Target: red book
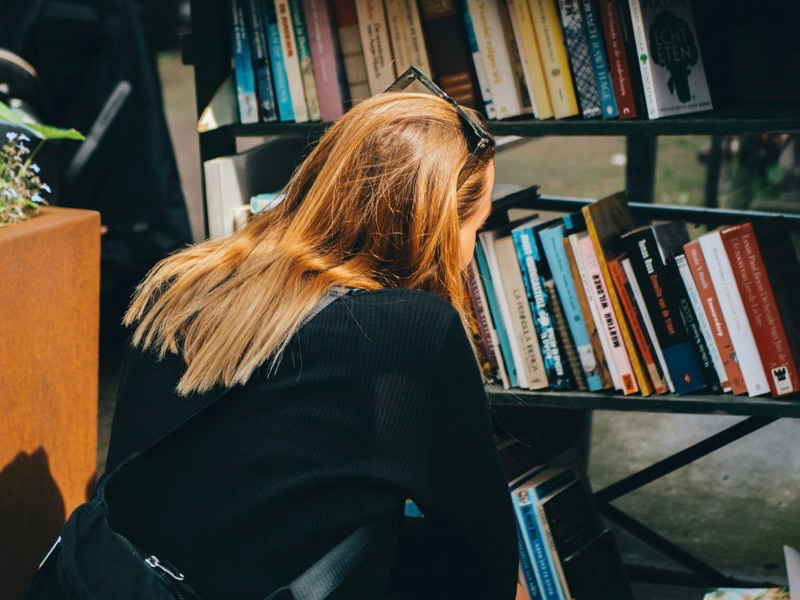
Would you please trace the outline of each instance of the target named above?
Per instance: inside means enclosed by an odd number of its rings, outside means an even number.
[[[598,6],[604,34],[609,70],[618,107],[619,119],[633,118],[637,116],[636,104],[631,79],[631,74],[628,64],[620,14],[616,0],[599,0]]]
[[[658,367],[651,341],[641,321],[638,309],[631,297],[628,288],[629,284],[621,262],[625,256],[621,255],[609,261],[608,266],[614,285],[616,289],[635,340],[637,348],[646,368],[657,394],[665,394],[668,390],[667,386]]]
[[[747,393],[747,389],[741,369],[737,361],[732,340],[714,288],[712,284],[704,256],[699,242],[693,241],[684,246],[685,254],[709,324],[714,334],[714,339],[706,342],[716,344],[719,353],[730,384],[732,393],[738,395]]]
[[[792,355],[791,349],[754,231],[751,222],[724,229],[721,233],[721,238],[732,267],[761,360],[773,396],[778,397],[800,391],[800,377],[795,359]]]

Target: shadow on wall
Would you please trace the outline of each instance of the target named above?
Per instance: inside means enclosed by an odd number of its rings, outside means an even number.
[[[63,497],[51,473],[47,454],[41,446],[31,454],[21,452],[0,471],[0,558],[0,597],[4,600],[17,600],[24,596],[28,584],[45,554],[57,537],[65,522],[65,505]]]

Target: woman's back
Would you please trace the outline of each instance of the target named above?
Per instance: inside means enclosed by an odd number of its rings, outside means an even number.
[[[232,388],[211,420],[206,420],[166,462],[146,490],[137,490],[136,510],[114,525],[141,548],[173,563],[204,598],[262,598],[297,575],[362,524],[379,518],[400,524],[405,497],[414,499],[425,514],[429,536],[426,547],[435,562],[421,584],[436,596],[436,586],[462,597],[508,597],[516,569],[513,520],[493,442],[482,383],[458,313],[446,302],[423,291],[400,289],[368,292],[358,290],[332,303],[291,338],[276,372],[268,375],[266,365],[244,385]],[[172,393],[183,371],[182,358],[169,353],[159,362],[154,354],[131,350],[120,388],[108,458],[108,470],[168,431],[214,397],[217,390],[185,398]],[[378,598],[385,587],[394,558],[395,543],[387,544],[336,596],[340,598]]]

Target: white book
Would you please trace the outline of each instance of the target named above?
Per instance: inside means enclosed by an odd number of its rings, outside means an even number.
[[[754,338],[734,276],[731,265],[723,245],[719,231],[714,231],[703,236],[698,239],[705,259],[711,281],[717,294],[719,304],[731,337],[737,362],[741,368],[749,396],[756,396],[769,392],[768,382],[760,358]]]
[[[431,68],[425,44],[419,11],[416,0],[385,0],[386,16],[389,28],[396,74],[401,74],[409,67],[413,65],[427,75],[431,76]]]
[[[637,305],[649,337],[657,357],[665,381],[671,393],[676,392],[668,370],[667,365],[650,316],[647,310],[645,302],[629,259],[626,258],[622,260],[622,265],[634,296],[634,300]]]
[[[279,28],[279,32],[285,67],[289,85],[289,89],[295,121],[296,123],[308,122],[310,117],[305,97],[303,78],[293,23],[288,0],[274,0]]]
[[[497,302],[500,311],[500,315],[507,333],[512,356],[517,376],[517,383],[520,388],[528,389],[528,381],[521,357],[520,345],[514,334],[515,330],[512,324],[511,313],[507,302],[501,274],[495,251],[494,242],[498,235],[498,231],[485,231],[478,234],[479,240],[483,247],[491,276]]]
[[[225,156],[208,160],[204,164],[204,173],[206,192],[206,205],[208,221],[208,235],[210,239],[225,237],[233,233],[235,229],[236,211],[243,205],[247,205],[249,211],[249,200],[250,196],[245,189],[243,174],[240,163],[238,166],[235,157]]]
[[[681,254],[675,256],[676,264],[687,291],[688,296],[710,355],[713,364],[722,389],[726,392],[731,391],[731,386],[720,355],[713,332],[706,315],[705,310],[685,255]]]
[[[394,82],[397,76],[394,66],[390,39],[383,2],[382,0],[355,0],[360,37],[366,66],[370,92],[373,95],[381,93]]]
[[[568,237],[579,274],[596,327],[613,385],[616,390],[623,390],[622,380],[614,360],[611,343],[608,338],[606,325],[602,322],[599,311],[595,301],[593,289],[583,262],[578,244],[580,237],[578,234],[573,234]]]

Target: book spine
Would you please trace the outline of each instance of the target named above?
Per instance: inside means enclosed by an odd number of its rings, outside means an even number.
[[[721,231],[721,238],[729,259],[734,269],[735,279],[744,304],[745,311],[754,334],[755,341],[773,397],[780,397],[800,390],[800,378],[778,310],[774,295],[769,283],[763,259],[751,224],[746,223]]]
[[[480,109],[478,90],[471,72],[469,60],[470,53],[463,26],[463,18],[458,14],[456,0],[420,0],[423,22],[423,28],[427,37],[429,54],[437,82],[444,91],[460,104],[476,109]]]
[[[396,71],[398,75],[402,73],[409,67],[414,65],[424,73],[430,75],[430,65],[424,42],[424,38],[418,8],[415,0],[385,0],[385,7]]]
[[[698,319],[695,313],[680,271],[674,258],[670,258],[666,264],[669,281],[676,299],[679,312],[684,326],[695,349],[696,357],[702,371],[707,387],[714,393],[722,393],[721,383],[717,375],[709,349],[701,330]]]
[[[280,28],[275,5],[273,0],[262,0],[261,8],[265,23],[271,63],[279,114],[281,123],[294,121],[295,117],[289,83],[282,47]]]
[[[524,539],[524,534],[520,525],[519,521],[517,521],[518,550],[520,566],[520,573],[521,579],[524,583],[524,588],[531,600],[540,600],[542,597],[538,582],[534,573],[530,555],[529,554]]]
[[[533,114],[532,99],[527,88],[522,58],[515,40],[513,27],[508,6],[506,2],[499,2],[500,17],[503,33],[503,39],[507,51],[511,61],[513,81],[522,104],[522,114]]]
[[[357,13],[359,31],[367,72],[370,91],[372,95],[381,93],[394,82],[397,76],[395,71],[388,29],[382,0],[356,0],[355,4]]]
[[[370,96],[370,92],[366,65],[362,48],[355,5],[355,0],[333,0],[336,24],[351,101],[354,104]]]
[[[642,324],[638,309],[634,303],[630,286],[621,263],[622,259],[618,258],[607,262],[610,274],[626,315],[628,323],[632,331],[641,357],[648,371],[650,378],[653,383],[656,393],[661,394],[666,393],[667,387],[659,370],[652,346],[645,329]]]
[[[295,122],[300,123],[309,122],[309,114],[303,86],[303,80],[292,18],[289,8],[288,0],[274,0],[285,67],[289,84],[289,88]]]
[[[690,302],[709,352],[718,379],[722,390],[726,392],[731,391],[731,386],[715,341],[713,332],[705,312],[701,298],[691,273],[686,255],[676,255],[675,262],[682,278]]]
[[[253,67],[255,74],[261,121],[272,122],[278,119],[277,109],[274,96],[271,69],[269,63],[269,57],[267,47],[266,30],[258,0],[246,0],[245,13],[251,49]]]
[[[736,284],[734,274],[719,232],[711,232],[698,239],[710,275],[711,283],[716,291],[721,311],[729,330],[737,362],[742,371],[748,394],[753,397],[769,392],[769,386],[739,291]]]
[[[301,4],[301,0],[289,0],[289,5],[296,43],[296,47],[301,73],[304,92],[310,120],[317,121],[321,119],[319,100],[315,80],[310,47],[305,18]]]
[[[521,490],[512,492],[512,502],[521,531],[524,544],[534,566],[534,572],[542,597],[547,600],[565,600],[557,580],[547,548],[543,539],[535,508],[531,503],[520,499]]]
[[[612,359],[618,372],[621,382],[622,390],[625,395],[636,393],[639,389],[622,337],[618,320],[611,302],[609,292],[604,279],[593,242],[590,237],[585,237],[578,241],[578,248],[589,286],[586,292],[591,294],[598,311],[599,319],[598,327],[602,327],[608,341]]]
[[[476,244],[476,254],[474,258],[474,266],[473,270],[476,280],[476,288],[479,298],[479,302],[484,308],[484,312],[486,316],[489,333],[492,352],[497,364],[497,373],[505,389],[509,389],[511,384],[500,344],[496,321],[499,317],[499,312],[492,313],[492,304],[490,304],[487,294],[494,291],[490,289],[485,289],[485,281],[481,275],[478,265],[477,250],[480,244]]]
[[[636,118],[637,112],[631,77],[624,40],[621,16],[617,4],[618,0],[598,0],[598,10],[602,24],[609,68],[620,119]]]
[[[489,363],[491,370],[496,372],[498,367],[491,341],[489,319],[479,291],[480,284],[475,273],[476,266],[473,259],[467,268],[466,279],[468,292],[471,299],[477,326],[479,331],[480,342],[484,347],[484,353]]]
[[[564,34],[569,62],[583,118],[594,118],[602,115],[598,91],[594,75],[582,17],[577,0],[558,0],[561,14],[561,22]]]
[[[305,14],[308,38],[311,54],[311,61],[319,103],[320,117],[324,122],[331,122],[341,117],[344,113],[344,103],[348,96],[346,75],[340,57],[340,51],[335,30],[331,5],[324,0],[302,0]]]
[[[628,6],[637,55],[639,58],[639,71],[648,113],[649,119],[655,119],[661,116],[658,107],[656,96],[655,85],[651,67],[652,61],[648,60],[649,53],[647,43],[647,32],[640,4],[640,0],[628,0]]]
[[[470,50],[472,54],[474,67],[480,91],[483,101],[487,117],[490,119],[496,119],[497,115],[494,104],[488,78],[481,53],[478,44],[474,26],[467,4],[467,0],[458,0],[459,8],[463,17],[465,29]]]
[[[559,119],[577,115],[579,110],[572,81],[570,75],[567,53],[555,4],[555,0],[528,0],[536,38],[547,78],[547,84],[555,117]]]
[[[589,389],[593,391],[603,389],[603,384],[597,359],[593,351],[590,337],[583,316],[575,284],[563,244],[563,228],[559,226],[543,230],[539,236],[542,243],[543,251],[548,262],[569,329],[576,351],[580,359],[581,369]]]
[[[539,51],[529,7],[527,0],[509,0],[508,2],[513,34],[523,66],[523,70],[534,116],[539,119],[553,118],[553,110],[549,95],[544,69]]]
[[[490,0],[467,0],[467,6],[474,30],[490,90],[496,118],[501,119],[520,115],[524,112],[521,98],[516,85],[509,52],[506,45],[500,13],[500,4]]]
[[[619,381],[612,363],[606,356],[607,349],[605,339],[597,329],[594,305],[586,292],[585,274],[582,269],[576,253],[577,238],[570,237],[562,239],[562,242],[573,279],[582,315],[589,337],[593,353],[597,363],[597,369],[602,385],[601,389],[617,388],[615,384]]]
[[[544,510],[544,507],[541,502],[536,505],[536,517],[540,526],[541,534],[546,546],[548,554],[551,560],[556,579],[558,583],[559,591],[566,600],[572,598],[556,547],[555,540]]]
[[[682,394],[701,389],[706,385],[692,342],[682,320],[677,302],[669,282],[669,278],[652,228],[647,228],[623,237],[629,259],[638,283],[665,359],[668,371],[676,393]]]
[[[546,388],[549,383],[547,379],[541,350],[517,258],[513,240],[510,235],[495,240],[494,244],[498,265],[500,271],[503,290],[510,313],[511,323],[520,352],[521,366],[525,374],[528,389],[534,390]]]
[[[533,231],[528,228],[511,233],[514,243],[532,316],[541,347],[546,375],[552,389],[557,391],[571,389],[572,382],[566,371],[565,364],[557,343],[555,328],[550,312],[550,300],[544,287],[545,280],[540,271],[541,260]]]
[[[242,0],[231,0],[231,29],[234,66],[240,121],[244,124],[256,123],[259,119],[258,114],[258,102],[256,92],[256,84],[250,48],[245,21],[245,14]]]
[[[556,331],[556,339],[558,347],[561,349],[561,354],[567,366],[567,372],[575,384],[575,388],[580,391],[587,391],[588,389],[576,348],[572,342],[563,308],[554,283],[552,279],[545,281],[545,289],[551,301],[551,308]]]
[[[602,114],[605,119],[617,118],[619,116],[618,109],[605,52],[600,23],[596,9],[595,0],[578,0],[582,17],[591,60],[593,73],[598,91]]]
[[[629,259],[625,258],[622,263],[630,293],[635,305],[637,314],[644,325],[646,331],[650,342],[658,361],[659,371],[671,393],[675,393],[675,389],[670,377],[664,356],[656,335],[653,323],[647,310],[646,305]]]
[[[501,356],[505,365],[511,387],[515,387],[519,385],[517,374],[517,364],[518,360],[512,347],[508,331],[505,324],[510,321],[510,317],[507,306],[503,303],[501,305],[502,294],[498,297],[499,284],[495,284],[493,273],[497,271],[492,249],[493,264],[491,266],[487,249],[492,247],[491,237],[479,234],[479,240],[476,244],[475,254],[490,309],[490,313],[497,333],[501,351]]]
[[[740,367],[737,360],[732,340],[715,289],[711,282],[710,276],[702,250],[698,241],[693,241],[684,246],[685,255],[707,320],[712,331],[712,337],[733,393],[737,395],[747,393],[747,387]]]

